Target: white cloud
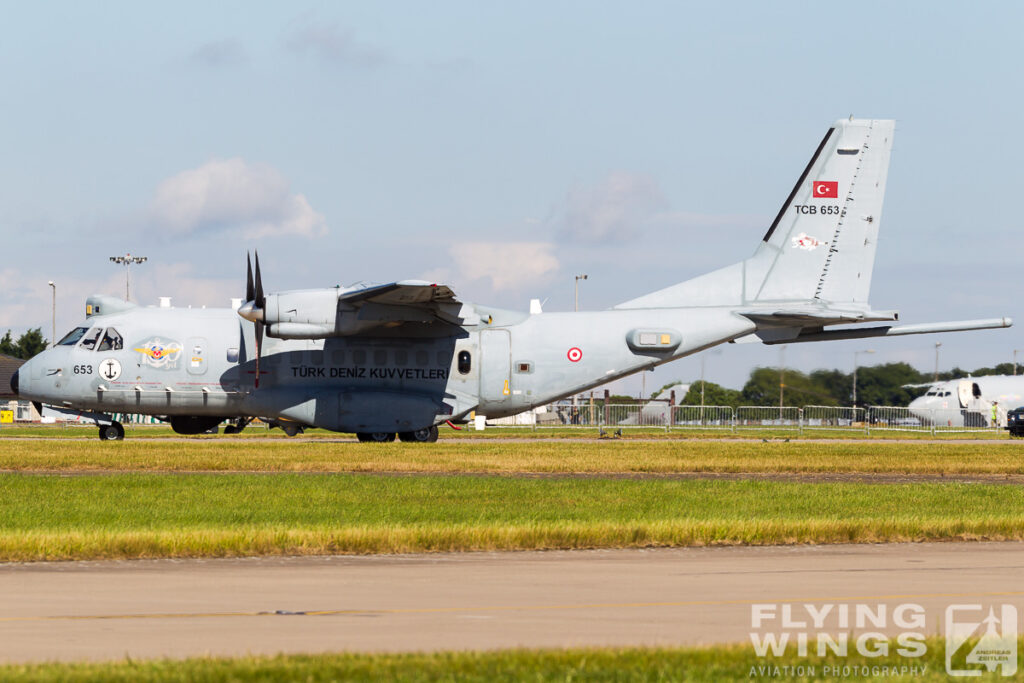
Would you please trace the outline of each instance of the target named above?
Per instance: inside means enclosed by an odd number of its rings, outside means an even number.
[[[286,48],[297,54],[311,53],[325,61],[363,67],[377,67],[386,64],[389,58],[384,52],[376,48],[359,44],[349,30],[341,30],[337,24],[318,25],[310,24],[290,32],[285,41]]]
[[[668,205],[656,180],[646,175],[614,172],[593,187],[575,187],[570,190],[560,213],[560,233],[569,240],[585,242],[601,242],[635,236],[643,225]]]
[[[226,39],[204,43],[197,47],[189,56],[189,61],[194,64],[209,67],[215,67],[228,66],[246,62],[246,52],[236,40]]]
[[[516,290],[531,286],[553,274],[559,269],[560,264],[554,252],[555,245],[550,243],[532,242],[471,242],[452,247],[450,253],[458,269],[459,277],[467,281],[490,279],[493,290]]]
[[[313,209],[304,195],[291,193],[288,181],[279,171],[266,164],[250,164],[239,158],[222,160],[215,159],[197,168],[185,171],[165,180],[158,186],[150,208],[151,217],[158,226],[177,236],[233,230],[242,231],[247,238],[288,235],[315,237],[327,233],[325,217]]]

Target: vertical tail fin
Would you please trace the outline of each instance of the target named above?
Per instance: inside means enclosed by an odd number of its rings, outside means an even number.
[[[801,300],[866,303],[869,293],[895,122],[888,120],[851,120],[840,120],[827,133],[748,265],[765,271],[757,291],[748,292],[750,301]]]
[[[622,308],[735,305],[781,301],[816,301],[824,303],[867,303],[873,269],[880,219],[894,132],[894,120],[851,119],[837,121],[826,134],[752,257],[744,261],[616,306]]]

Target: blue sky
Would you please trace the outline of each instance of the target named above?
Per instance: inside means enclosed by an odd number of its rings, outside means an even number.
[[[170,295],[178,305],[223,305],[243,292],[245,250],[259,248],[269,289],[425,278],[447,281],[464,299],[525,310],[531,297],[546,300],[546,311],[572,308],[573,274],[587,273],[580,306],[599,309],[746,257],[752,252],[829,123],[850,114],[899,120],[871,300],[877,309],[899,308],[907,322],[1011,315],[1024,323],[1017,232],[1022,175],[1015,132],[1022,107],[1019,34],[1024,12],[1016,3],[859,2],[856,8],[815,3],[556,2],[538,3],[176,3],[172,5],[4,2],[0,36],[0,225],[5,258],[0,263],[0,329],[42,326],[49,337],[50,279],[58,285],[58,334],[78,321],[88,292],[122,292],[124,273],[106,258],[129,251],[151,259],[133,272],[133,293],[142,304]],[[865,363],[904,360],[931,370],[935,341],[942,341],[940,364],[967,368],[1007,361],[1024,342],[1014,330],[788,347],[785,364],[803,369],[852,366],[853,350],[873,348]],[[707,357],[707,379],[739,387],[753,366],[778,364],[779,348],[743,344]],[[647,386],[698,376],[696,357],[660,368]],[[637,391],[640,381],[620,381],[615,390]]]

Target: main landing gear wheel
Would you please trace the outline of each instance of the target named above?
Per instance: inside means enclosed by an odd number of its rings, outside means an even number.
[[[118,422],[114,422],[108,425],[99,425],[99,436],[100,440],[107,441],[123,440],[125,435],[125,430],[121,423]]]
[[[398,434],[399,439],[404,442],[411,442],[432,443],[438,441],[438,429],[436,425],[426,428],[410,432],[403,432]]]
[[[357,433],[357,437],[360,442],[374,442],[381,443],[394,441],[396,437],[395,433],[383,432],[375,432],[371,433]]]

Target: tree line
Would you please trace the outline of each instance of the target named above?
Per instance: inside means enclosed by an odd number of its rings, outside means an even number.
[[[44,338],[40,328],[31,329],[14,341],[11,332],[9,329],[0,340],[0,354],[26,360],[30,359],[47,348],[49,341]]]
[[[711,382],[705,382],[703,389],[703,404],[737,407],[741,405],[779,405],[781,382],[783,405],[802,407],[808,405],[853,406],[853,374],[834,369],[822,369],[807,373],[787,368],[781,374],[778,367],[759,367],[754,369],[741,390],[730,389]],[[901,362],[859,367],[857,371],[857,388],[856,406],[904,406],[924,393],[935,378],[934,374],[919,371],[906,363]],[[944,381],[970,376],[1001,375],[1014,375],[1014,364],[1003,363],[992,367],[984,367],[969,371],[956,367],[938,374],[938,381]],[[701,380],[692,383],[686,396],[677,398],[677,403],[687,405],[701,405]],[[672,387],[675,382],[662,388]]]

